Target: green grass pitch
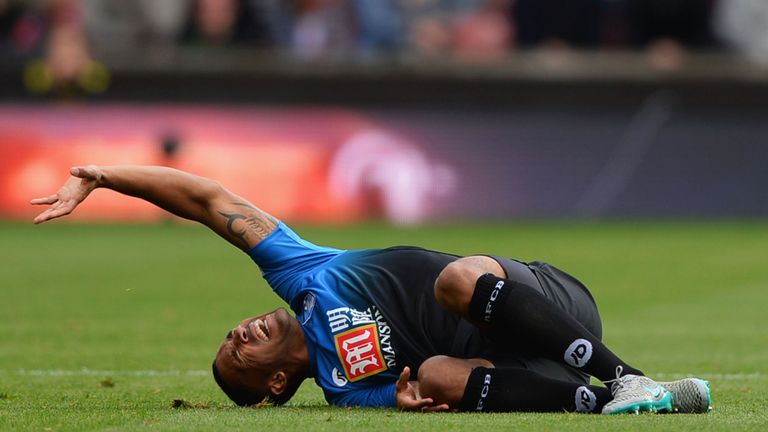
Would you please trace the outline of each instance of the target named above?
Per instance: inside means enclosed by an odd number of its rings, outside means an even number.
[[[350,227],[295,227],[300,234],[317,243],[346,248],[380,247],[398,244],[414,244],[461,254],[492,253],[528,260],[544,259],[576,275],[591,288],[601,309],[607,343],[617,353],[652,376],[667,380],[691,374],[711,380],[715,410],[707,415],[654,415],[596,416],[572,414],[423,414],[380,409],[341,409],[326,406],[320,390],[309,380],[286,408],[238,408],[229,403],[210,378],[209,365],[220,340],[239,319],[281,306],[248,257],[200,227],[168,222],[156,225],[81,225],[56,222],[37,227],[20,223],[0,223],[0,430],[350,430],[354,431],[487,430],[767,430],[768,413],[768,222],[632,222],[586,224],[532,222],[445,224],[407,229],[373,224]],[[185,401],[174,409],[173,400]]]

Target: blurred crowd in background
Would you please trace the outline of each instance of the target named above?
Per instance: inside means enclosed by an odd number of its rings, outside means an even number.
[[[523,50],[641,50],[670,68],[682,62],[676,60],[693,50],[737,52],[768,64],[768,1],[764,0],[130,0],[0,0],[0,61],[40,58],[40,63],[29,66],[25,76],[29,87],[50,85],[51,81],[79,80],[96,90],[105,85],[106,72],[101,63],[121,56],[169,58],[185,47],[234,47],[304,59],[345,59],[362,60],[409,56],[418,57],[441,56],[470,61],[484,61],[504,58]]]
[[[289,217],[343,221],[375,215],[402,223],[437,217],[598,217],[608,215],[767,215],[768,200],[753,197],[765,196],[768,81],[768,0],[0,0],[0,215],[29,216],[28,198],[57,187],[61,170],[84,159],[96,163],[167,163],[252,190],[267,207]],[[253,185],[270,185],[271,199]],[[26,104],[38,100],[64,103]]]

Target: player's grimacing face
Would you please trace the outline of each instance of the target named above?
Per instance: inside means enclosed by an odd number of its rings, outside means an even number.
[[[281,308],[260,316],[245,319],[227,333],[225,340],[219,348],[216,362],[222,376],[228,381],[235,381],[257,389],[265,387],[269,374],[281,367],[281,359],[285,359],[290,349],[289,337],[293,330],[294,321],[298,327],[298,322],[287,313],[286,309]]]

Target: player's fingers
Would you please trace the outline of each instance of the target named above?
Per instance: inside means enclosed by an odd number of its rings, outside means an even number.
[[[396,389],[399,390],[404,390],[408,384],[408,382],[410,378],[410,368],[406,366],[401,373],[396,384]]]
[[[429,398],[424,398],[420,399],[415,399],[409,402],[409,409],[412,410],[423,410],[427,408],[432,405],[434,403],[433,399]]]
[[[71,175],[80,178],[87,179],[91,179],[89,180],[95,179],[98,175],[96,167],[92,166],[88,166],[82,167],[72,167],[70,170]]]
[[[50,212],[49,210],[46,210],[35,217],[33,221],[35,224],[39,224],[49,220],[48,216]]]
[[[51,204],[55,203],[58,199],[58,194],[54,194],[49,196],[41,198],[37,198],[30,200],[30,204],[36,205]]]
[[[70,214],[74,207],[73,205],[62,205],[57,207],[53,207],[42,214],[37,218],[41,218],[40,222],[38,222],[36,217],[36,223],[39,223],[56,218]]]
[[[404,411],[418,411],[423,410],[424,406],[420,401],[413,399],[401,403],[399,406],[400,409]]]
[[[449,409],[449,405],[447,404],[442,404],[434,406],[429,406],[422,408],[422,412],[428,413],[435,412],[439,412],[448,411]]]

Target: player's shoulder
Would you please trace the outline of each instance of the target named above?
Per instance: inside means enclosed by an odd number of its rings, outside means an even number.
[[[336,257],[344,253],[344,250],[316,245],[299,237],[293,230],[281,222],[273,232],[258,244],[248,251],[248,255],[259,266],[268,282],[275,290],[279,290],[283,284],[289,283],[293,286],[291,295],[295,295],[298,281],[307,281],[321,268]]]

